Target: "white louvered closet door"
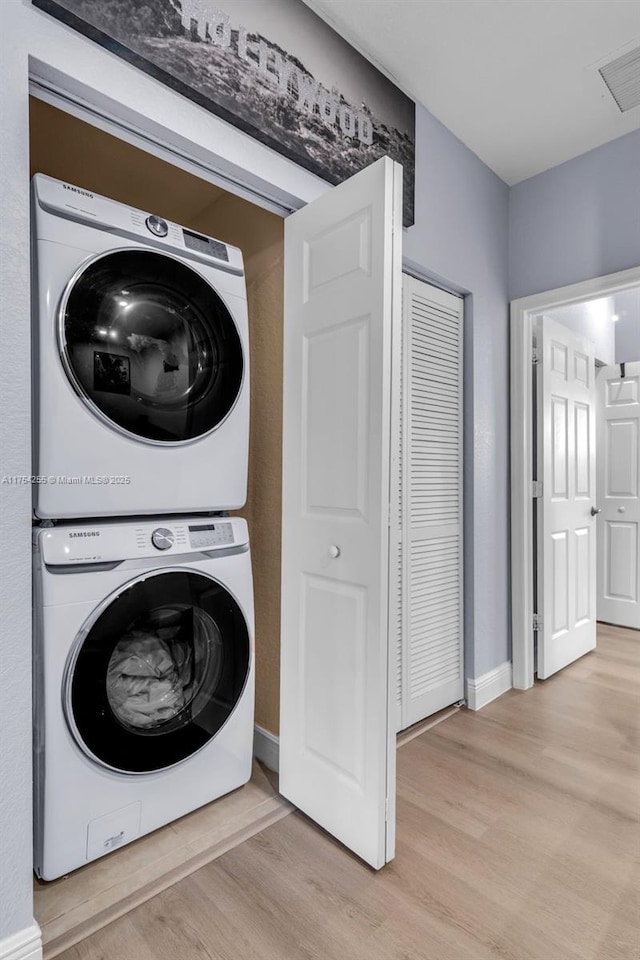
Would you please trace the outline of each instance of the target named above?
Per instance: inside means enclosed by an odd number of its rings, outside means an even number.
[[[464,697],[463,646],[463,401],[463,300],[405,275],[403,287],[403,344],[400,364],[401,379],[398,439],[400,452],[399,481],[397,569],[401,578],[396,590],[399,642],[398,671],[399,729],[404,729]]]

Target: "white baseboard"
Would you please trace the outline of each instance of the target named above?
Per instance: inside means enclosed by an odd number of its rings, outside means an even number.
[[[507,661],[476,679],[467,679],[467,699],[469,710],[479,710],[512,688],[512,662]]]
[[[0,960],[43,960],[41,932],[40,928],[35,922],[33,925],[18,932],[0,941]]]
[[[259,725],[255,725],[254,730],[254,754],[257,759],[264,763],[267,768],[275,772],[279,772],[279,738]]]

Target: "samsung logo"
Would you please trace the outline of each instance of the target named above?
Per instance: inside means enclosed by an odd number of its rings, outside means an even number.
[[[85,196],[92,199],[95,198],[93,194],[87,191],[81,189],[74,186],[68,185],[63,183],[63,189]]]
[[[70,532],[69,535],[70,538],[77,538],[96,537],[100,537],[100,531],[82,531],[78,532]]]

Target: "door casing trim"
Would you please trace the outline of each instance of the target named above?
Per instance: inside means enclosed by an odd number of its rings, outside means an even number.
[[[513,300],[510,306],[510,420],[511,556],[510,560],[513,687],[526,690],[534,684],[533,585],[533,500],[531,496],[531,482],[533,478],[533,430],[532,363],[533,323],[536,315],[547,310],[622,292],[640,284],[640,264],[627,270]]]

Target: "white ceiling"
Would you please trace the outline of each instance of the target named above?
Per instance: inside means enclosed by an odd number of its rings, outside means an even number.
[[[597,71],[600,66],[640,44],[640,4],[635,0],[304,0],[311,7],[415,99],[421,102],[507,183],[514,184],[640,127],[640,106],[622,114]]]
[[[610,322],[612,314],[616,316],[620,322],[627,321],[636,326],[640,335],[640,287],[634,287],[611,296],[603,297],[546,311],[546,314],[554,317],[562,322],[569,319],[578,322],[597,314],[605,321]]]
[[[634,287],[624,292],[609,296],[545,311],[545,315],[550,316],[581,335],[593,341],[596,347],[596,357],[606,363],[621,362],[630,362],[640,360],[640,287]],[[612,321],[615,314],[617,321]]]

